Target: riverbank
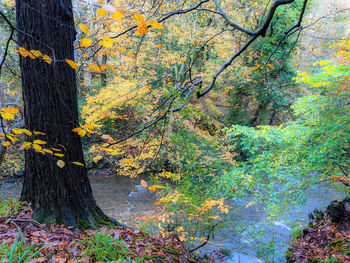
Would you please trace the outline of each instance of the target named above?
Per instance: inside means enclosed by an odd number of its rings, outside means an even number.
[[[29,262],[33,263],[44,262],[67,262],[71,263],[80,262],[84,263],[95,262],[177,262],[210,262],[212,261],[199,259],[187,251],[183,244],[177,236],[169,234],[165,236],[160,234],[150,235],[138,229],[123,229],[113,226],[103,226],[101,225],[97,228],[92,227],[83,231],[77,228],[54,224],[48,226],[40,224],[32,219],[33,212],[29,206],[19,203],[14,199],[10,199],[0,204],[0,239],[2,244],[0,246],[0,262]]]
[[[325,211],[316,210],[309,215],[310,221],[309,226],[300,231],[299,235],[292,243],[287,254],[288,263],[321,262],[350,262],[350,202],[345,199],[341,201],[332,201]]]

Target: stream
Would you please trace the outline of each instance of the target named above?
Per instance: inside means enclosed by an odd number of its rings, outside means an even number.
[[[241,208],[233,214],[232,226],[227,226],[223,229],[216,231],[214,241],[202,248],[200,252],[203,254],[208,253],[218,248],[225,248],[231,250],[231,256],[225,261],[228,263],[250,263],[265,262],[256,251],[265,252],[271,251],[269,255],[270,262],[285,262],[284,253],[287,247],[290,236],[293,231],[292,226],[299,223],[307,224],[307,214],[315,209],[323,209],[328,205],[331,200],[338,199],[345,197],[343,193],[332,190],[309,189],[307,193],[307,200],[306,204],[294,208],[282,218],[271,225],[264,221],[264,214],[258,205],[251,206],[248,208]],[[140,179],[146,180],[146,177],[132,179],[127,177],[115,176],[89,176],[94,196],[98,204],[106,214],[116,219],[121,222],[131,226],[135,225],[136,219],[149,214],[155,207],[153,203],[155,199],[154,194],[140,185]],[[4,180],[0,191],[0,200],[4,200],[10,197],[18,197],[22,186],[21,179],[7,180]],[[251,234],[257,233],[257,229],[265,230],[267,234],[261,235]],[[243,205],[250,200],[239,200]],[[248,226],[255,223],[255,229]],[[266,246],[273,238],[274,242]],[[242,230],[237,231],[240,225]]]

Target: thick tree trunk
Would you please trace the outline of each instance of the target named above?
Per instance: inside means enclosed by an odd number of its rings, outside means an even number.
[[[39,131],[46,134],[33,136],[31,140],[40,139],[47,142],[47,146],[61,149],[64,154],[62,158],[66,164],[62,169],[57,166],[58,157],[48,154],[43,155],[33,150],[27,150],[25,154],[25,176],[21,199],[33,204],[35,219],[45,223],[58,222],[73,225],[85,223],[92,224],[109,219],[95,203],[85,167],[72,164],[74,161],[84,163],[81,140],[79,136],[71,130],[78,125],[77,90],[75,72],[65,61],[65,59],[74,60],[74,50],[73,43],[75,39],[75,31],[71,0],[18,0],[16,4],[17,20],[17,26],[23,33],[18,33],[19,45],[29,50],[39,50],[44,54],[49,55],[53,60],[51,66],[39,58],[33,59],[20,56],[20,62],[22,77],[25,122],[26,128],[32,131]],[[48,47],[53,48],[54,53]]]

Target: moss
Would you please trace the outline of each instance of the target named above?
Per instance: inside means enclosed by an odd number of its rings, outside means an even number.
[[[166,256],[164,255],[157,255],[151,256],[145,255],[143,258],[143,259],[148,260],[150,260],[158,258],[166,258]]]
[[[84,219],[80,219],[77,224],[77,228],[78,228],[83,231],[91,227],[92,226],[89,221]]]
[[[173,248],[169,248],[157,245],[156,245],[157,247],[163,250],[172,254],[178,254],[179,252],[177,249]]]
[[[48,214],[41,212],[35,212],[33,216],[33,220],[34,220],[40,223],[45,224],[52,224],[57,222],[57,220],[56,216],[52,214]]]

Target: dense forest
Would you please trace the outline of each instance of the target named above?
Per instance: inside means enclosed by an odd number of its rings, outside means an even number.
[[[350,262],[350,102],[350,1],[314,0],[176,0],[172,1],[154,0],[0,0],[0,262],[7,262],[255,262]]]

